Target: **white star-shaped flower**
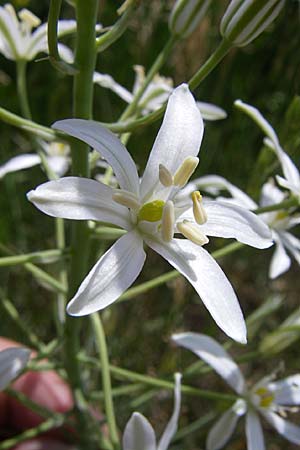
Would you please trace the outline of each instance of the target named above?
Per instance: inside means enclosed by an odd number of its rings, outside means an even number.
[[[50,142],[40,141],[40,145],[44,151],[47,162],[52,171],[59,177],[65,174],[69,168],[70,162],[70,148],[68,144],[57,142]],[[21,154],[16,156],[12,158],[2,165],[0,167],[0,179],[4,177],[6,174],[15,172],[35,166],[41,164],[41,158],[38,154],[31,153],[27,154]]]
[[[125,428],[123,439],[123,450],[167,450],[170,443],[177,430],[178,420],[180,411],[181,397],[180,385],[181,379],[181,374],[175,374],[174,405],[173,413],[157,445],[154,431],[148,420],[141,414],[137,412],[133,413]]]
[[[12,5],[8,3],[0,7],[0,52],[8,59],[16,61],[21,60],[30,61],[34,59],[38,53],[44,52],[48,54],[47,23],[42,24],[39,18],[27,9],[23,9],[17,13]],[[63,20],[58,22],[58,38],[76,30],[76,22],[73,20]],[[58,47],[61,57],[66,61],[71,63],[73,59],[73,55],[70,49],[63,44],[59,44]]]
[[[187,85],[180,85],[170,97],[164,119],[149,157],[143,177],[139,179],[135,164],[128,152],[116,136],[96,122],[77,119],[69,119],[55,123],[54,127],[82,140],[98,151],[112,167],[121,189],[114,189],[94,180],[75,177],[69,177],[43,184],[28,194],[28,199],[44,212],[50,216],[81,220],[92,220],[108,222],[128,230],[99,260],[84,280],[67,308],[69,314],[78,316],[92,313],[102,309],[114,302],[135,280],[143,267],[146,255],[143,246],[144,242],[162,256],[189,280],[216,322],[228,335],[240,342],[246,343],[246,332],[244,320],[238,301],[230,283],[216,262],[203,247],[210,235],[235,239],[258,248],[265,248],[271,245],[271,235],[267,226],[251,212],[235,205],[212,201],[203,202],[199,191],[194,191],[188,201],[178,201],[177,196],[181,189],[188,181],[199,161],[197,157],[203,134],[203,120]],[[185,239],[173,237],[180,233]]]
[[[265,450],[264,439],[259,414],[281,435],[289,441],[300,446],[300,427],[284,419],[285,412],[300,404],[300,373],[278,381],[272,381],[272,376],[266,377],[250,388],[247,388],[245,379],[238,366],[220,344],[210,337],[202,334],[188,332],[173,335],[172,340],[177,344],[192,351],[214,369],[240,397],[220,418],[214,425],[207,436],[206,450],[219,450],[226,444],[232,435],[240,417],[246,414],[246,434],[248,450]]]
[[[30,355],[30,350],[23,348],[17,347],[13,347],[0,351],[0,391],[6,388],[13,379],[17,377],[22,370],[26,365],[29,359]]]

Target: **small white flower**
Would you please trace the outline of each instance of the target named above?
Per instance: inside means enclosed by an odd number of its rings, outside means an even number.
[[[265,248],[271,245],[269,228],[256,215],[245,209],[223,202],[203,201],[199,191],[194,191],[187,202],[177,201],[177,195],[187,182],[198,164],[198,155],[203,133],[203,120],[187,85],[180,85],[170,96],[164,119],[149,157],[143,177],[139,179],[135,164],[128,152],[116,136],[96,122],[77,119],[69,119],[55,123],[54,127],[82,140],[98,151],[112,167],[121,189],[115,189],[93,180],[75,177],[64,178],[43,184],[28,194],[28,199],[42,211],[52,216],[80,220],[92,220],[108,222],[121,227],[128,231],[102,256],[82,283],[74,298],[68,304],[67,311],[72,315],[90,314],[111,304],[134,282],[143,267],[146,256],[143,247],[143,242],[162,256],[188,279],[194,287],[217,324],[231,337],[241,342],[246,342],[245,323],[235,293],[220,267],[202,246],[207,243],[209,235],[233,238],[258,248]],[[182,233],[187,239],[177,239],[174,234]]]
[[[280,211],[268,212],[258,215],[270,228],[272,232],[272,236],[275,246],[275,251],[271,260],[269,272],[269,278],[274,279],[286,272],[289,268],[291,264],[291,260],[288,254],[289,252],[300,266],[300,240],[289,232],[289,230],[300,223],[300,218],[299,214],[293,214],[293,211],[279,210]],[[258,208],[273,205],[281,202],[286,199],[285,194],[270,181],[264,184],[261,191],[261,196],[259,204],[255,203],[248,195],[221,176],[213,175],[209,175],[194,180],[187,185],[182,195],[187,196],[196,189],[201,189],[217,197],[217,201],[221,200],[241,206],[250,210],[254,210]],[[231,196],[226,198],[218,196],[224,190],[228,191]]]
[[[175,374],[174,405],[173,413],[158,443],[156,441],[155,433],[149,421],[141,414],[137,412],[133,413],[125,428],[123,439],[123,450],[167,450],[170,443],[177,430],[179,414],[180,413],[181,395],[180,387],[181,377],[180,373]]]
[[[158,109],[167,101],[174,88],[172,79],[157,74],[146,89],[141,98],[138,107],[142,114],[145,115]],[[96,72],[94,74],[94,82],[99,85],[109,89],[116,93],[121,98],[128,103],[131,103],[136,93],[143,84],[145,80],[145,70],[143,66],[139,65],[135,65],[134,68],[136,75],[132,93],[119,84],[109,75]],[[202,115],[203,119],[212,121],[226,118],[227,116],[226,112],[221,108],[213,104],[204,102],[195,102]]]
[[[266,377],[249,389],[246,386],[246,382],[238,366],[220,344],[210,337],[196,333],[187,332],[173,335],[172,340],[177,344],[193,352],[213,368],[240,397],[220,418],[214,425],[207,436],[206,450],[219,450],[226,444],[232,435],[240,417],[246,413],[246,434],[248,450],[265,450],[264,439],[259,414],[263,416],[277,432],[290,442],[300,446],[300,427],[282,418],[285,411],[293,410],[293,406],[300,405],[300,373],[278,381],[272,381],[272,376]]]
[[[40,141],[40,144],[44,151],[46,157],[47,163],[54,173],[59,177],[65,174],[69,167],[70,163],[70,159],[69,155],[70,151],[70,148],[68,144],[57,142],[50,142]],[[15,172],[35,166],[41,164],[41,157],[37,154],[22,154],[12,158],[2,165],[0,167],[0,179],[4,177],[6,174]]]
[[[18,347],[14,348],[9,348],[0,352],[0,389],[1,391],[6,388],[11,381],[19,375],[19,374],[26,365],[29,359],[30,355],[30,350],[23,348]]]
[[[7,58],[14,61],[23,60],[30,61],[34,59],[38,53],[43,52],[48,53],[47,28],[47,23],[41,24],[40,19],[27,9],[23,9],[16,14],[14,6],[8,3],[0,7],[0,52]],[[63,20],[58,22],[58,38],[76,30],[76,22],[72,20]],[[58,47],[62,58],[68,62],[72,62],[73,58],[72,52],[64,44],[59,44]]]

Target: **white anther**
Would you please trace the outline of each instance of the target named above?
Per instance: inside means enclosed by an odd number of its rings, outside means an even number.
[[[185,237],[196,244],[202,246],[208,243],[209,241],[206,235],[200,231],[199,227],[195,224],[186,220],[182,221],[184,222],[177,223],[177,228],[180,233]]]
[[[161,229],[162,233],[162,237],[165,242],[170,242],[172,239],[174,235],[175,214],[174,209],[174,205],[172,201],[167,201],[163,209],[162,218],[162,227]]]
[[[35,28],[39,26],[41,24],[41,20],[35,15],[30,11],[28,9],[24,8],[18,14],[19,18],[24,22],[31,28]]]
[[[187,157],[183,162],[176,172],[174,176],[174,185],[175,185],[179,187],[184,187],[189,180],[191,176],[194,172],[197,166],[198,166],[199,160],[197,157]]]
[[[138,210],[140,208],[140,204],[138,199],[136,195],[128,191],[119,189],[120,190],[117,190],[113,193],[112,197],[115,202],[134,210]]]
[[[191,195],[192,200],[193,204],[193,214],[196,222],[200,225],[204,224],[207,220],[207,215],[202,202],[202,197],[199,191],[194,191]]]
[[[173,185],[173,177],[169,170],[162,164],[159,164],[159,179],[162,185],[166,187],[169,187]]]

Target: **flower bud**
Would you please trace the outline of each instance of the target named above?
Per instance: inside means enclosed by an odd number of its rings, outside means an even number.
[[[190,35],[194,30],[200,21],[206,13],[210,5],[212,0],[177,0],[171,12],[169,20],[169,28],[171,33],[177,36],[186,37]]]
[[[253,40],[267,28],[268,26],[279,14],[284,5],[285,0],[232,0],[222,19],[220,29],[222,36],[234,45],[239,46],[245,46]]]

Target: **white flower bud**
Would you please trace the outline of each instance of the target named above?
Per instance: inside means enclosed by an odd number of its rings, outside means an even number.
[[[251,42],[265,30],[271,22],[272,23],[279,14],[284,5],[285,0],[232,0],[223,17],[221,22],[220,31],[223,37],[229,41],[234,45],[239,46],[244,46]]]
[[[174,5],[169,19],[169,28],[172,34],[182,37],[186,37],[190,35],[194,30],[200,21],[206,13],[210,5],[212,0],[177,0]]]

